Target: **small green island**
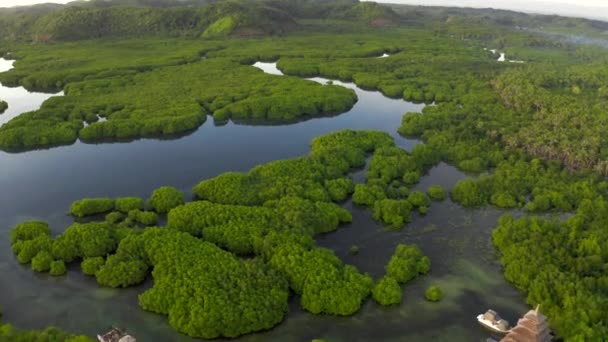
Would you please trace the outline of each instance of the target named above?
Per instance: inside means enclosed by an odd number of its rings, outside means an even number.
[[[1,88],[22,87],[32,94],[47,92],[48,98],[30,111],[10,115],[0,127],[0,158],[7,176],[0,179],[0,220],[9,256],[1,261],[18,300],[52,308],[67,290],[95,292],[95,300],[108,301],[124,310],[114,316],[91,308],[96,323],[133,315],[140,324],[132,330],[170,340],[188,337],[199,339],[248,338],[278,340],[293,332],[295,339],[344,340],[374,331],[379,339],[442,339],[483,340],[491,335],[479,328],[474,316],[495,304],[514,318],[539,305],[556,339],[567,341],[602,341],[608,339],[608,120],[608,21],[496,10],[414,6],[343,0],[153,0],[95,0],[0,9],[0,55],[16,61],[13,68],[0,74]],[[0,304],[8,310],[0,329],[0,341],[91,341],[56,328],[38,329],[49,324],[67,328],[84,321],[70,310],[74,324],[65,322],[61,305],[34,322],[5,302],[16,305],[11,293],[0,297]],[[461,328],[438,333],[427,328],[438,317]],[[455,309],[472,317],[470,327],[452,319]],[[38,303],[36,291],[50,294]],[[9,107],[0,99],[0,115]]]

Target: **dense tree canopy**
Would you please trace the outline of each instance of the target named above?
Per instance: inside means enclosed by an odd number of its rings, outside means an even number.
[[[148,202],[151,209],[152,209],[159,213],[167,213],[172,209],[180,205],[184,204],[184,194],[179,190],[173,187],[165,186],[154,190]]]
[[[8,103],[6,101],[2,100],[0,100],[0,114],[3,114],[8,108]]]
[[[138,197],[123,197],[121,198],[115,198],[115,210],[124,213],[128,213],[132,210],[144,210],[144,200]]]
[[[98,278],[106,269],[119,267],[123,269],[136,262],[153,265],[154,287],[139,296],[140,304],[144,309],[168,315],[170,324],[180,331],[191,336],[210,338],[221,336],[234,337],[250,332],[271,328],[282,320],[287,310],[288,289],[286,281],[260,259],[241,260],[210,243],[202,241],[188,234],[176,230],[152,228],[137,236],[133,236],[123,241],[114,256],[118,261],[113,265],[107,264],[96,273]]]
[[[400,283],[405,283],[415,278],[420,274],[425,274],[429,272],[431,264],[430,259],[422,254],[421,250],[417,246],[413,245],[399,244],[396,248],[394,253],[386,267],[386,276],[393,278]]]
[[[82,217],[97,214],[106,212],[110,211],[114,209],[114,200],[107,198],[86,198],[74,202],[71,206],[70,209],[71,214],[78,217]]]
[[[213,58],[194,63],[167,67],[144,73],[126,72],[118,76],[73,82],[65,87],[66,96],[53,98],[45,102],[40,110],[20,115],[0,128],[0,147],[7,149],[30,149],[48,145],[72,143],[78,138],[85,141],[120,140],[154,136],[170,136],[194,130],[204,122],[209,113],[218,121],[246,119],[280,121],[292,121],[301,117],[336,114],[349,110],[357,99],[354,91],[337,86],[324,85],[291,77],[279,77],[266,74],[250,66],[241,65],[231,60]],[[188,76],[193,79],[185,80]]]
[[[194,190],[200,200],[184,203],[184,193],[170,186],[155,190],[147,205],[159,213],[167,212],[167,227],[136,229],[136,223],[146,227],[157,223],[157,212],[142,211],[142,199],[129,197],[114,199],[86,199],[75,202],[73,211],[83,216],[115,209],[104,217],[91,216],[92,222],[73,224],[57,237],[51,239],[49,226],[45,222],[32,221],[17,225],[11,233],[11,242],[20,262],[32,264],[32,269],[57,275],[65,273],[65,264],[80,260],[83,273],[95,277],[100,285],[111,287],[130,287],[141,283],[151,274],[154,279],[154,286],[139,296],[141,308],[168,316],[170,324],[184,334],[202,338],[234,337],[251,332],[269,329],[283,320],[290,291],[298,296],[302,308],[314,314],[351,315],[357,312],[373,291],[374,281],[369,275],[361,273],[353,266],[344,264],[331,250],[316,247],[313,240],[316,235],[333,231],[341,224],[352,221],[351,213],[334,202],[345,200],[353,190],[353,182],[347,176],[353,168],[364,166],[367,155],[377,150],[395,145],[389,134],[374,131],[345,130],[314,138],[309,156],[272,162],[255,167],[247,173],[229,173],[201,182]],[[395,291],[392,281],[377,288],[377,296],[394,303]]]
[[[399,284],[394,278],[390,277],[384,277],[379,280],[375,286],[372,291],[373,299],[379,304],[385,306],[400,304],[402,299],[402,292],[401,288]]]
[[[386,268],[386,275],[374,286],[371,278],[339,260],[332,251],[314,246],[314,237],[352,219],[350,213],[331,202],[342,202],[352,194],[353,203],[373,208],[374,219],[398,228],[410,220],[413,207],[425,214],[431,201],[446,197],[442,188],[430,187],[427,194],[409,190],[441,159],[470,174],[484,174],[459,181],[449,194],[454,201],[466,207],[522,208],[528,212],[573,212],[565,220],[503,217],[493,235],[507,279],[526,293],[529,304],[541,303],[558,335],[566,340],[606,340],[607,285],[606,206],[608,183],[596,175],[608,175],[608,144],[604,133],[608,95],[605,51],[586,46],[577,46],[524,30],[512,32],[513,26],[537,28],[566,20],[569,33],[585,23],[605,32],[606,24],[538,16],[530,18],[500,14],[461,15],[459,10],[421,9],[399,12],[411,27],[361,32],[350,30],[364,23],[382,27],[399,23],[396,13],[380,5],[353,1],[330,3],[316,1],[217,2],[204,8],[136,8],[90,5],[10,18],[0,13],[1,40],[32,40],[38,44],[11,44],[17,68],[0,75],[3,84],[43,90],[64,90],[66,96],[49,99],[39,110],[21,115],[0,128],[0,148],[14,150],[73,143],[76,139],[91,142],[184,134],[197,128],[212,114],[216,122],[288,122],[347,111],[357,100],[355,92],[338,86],[318,84],[292,76],[320,76],[354,82],[362,88],[380,91],[388,97],[435,104],[405,115],[399,133],[423,140],[409,152],[396,147],[389,135],[379,132],[342,131],[314,139],[309,156],[263,164],[245,173],[228,173],[200,182],[193,190],[199,201],[184,204],[183,194],[175,189],[153,193],[149,209],[168,214],[167,228],[133,228],[157,224],[158,214],[146,211],[140,198],[88,199],[75,202],[70,212],[79,217],[112,211],[103,222],[75,224],[53,239],[45,222],[26,222],[12,229],[11,246],[19,263],[31,263],[32,270],[63,274],[66,263],[82,260],[82,270],[107,287],[125,287],[141,283],[152,272],[154,286],[139,297],[142,308],[169,316],[169,323],[184,334],[203,338],[230,337],[271,328],[285,317],[290,290],[298,296],[303,309],[316,314],[349,315],[357,312],[370,293],[381,305],[400,302],[399,285],[429,271],[431,261],[415,246],[399,245]],[[276,32],[302,24],[317,28],[310,18],[332,19],[330,28],[341,32],[252,39],[228,39],[224,37]],[[138,35],[144,30],[159,34],[181,34],[193,39],[150,38],[41,44],[46,41]],[[251,67],[256,60],[275,61],[286,76],[271,76]],[[497,47],[526,63],[500,63],[485,47]],[[370,156],[365,184],[355,184],[347,175],[354,168],[363,167]],[[430,300],[440,300],[441,291],[431,286],[425,295]],[[15,339],[16,333],[3,325],[0,333]],[[432,21],[423,22],[418,13],[432,13]],[[389,58],[369,58],[390,52]]]
[[[25,342],[47,342],[53,341],[76,342],[93,342],[93,340],[83,335],[73,335],[56,328],[52,327],[37,331],[33,330],[25,331],[27,330],[20,330],[9,324],[0,324],[0,340],[6,341]]]
[[[601,196],[594,200],[586,199],[581,201],[576,214],[565,221],[545,220],[535,217],[526,217],[515,219],[508,215],[501,217],[493,234],[493,241],[502,254],[501,261],[505,267],[504,276],[517,287],[527,293],[527,302],[532,305],[541,304],[559,335],[571,340],[600,340],[607,335],[605,313],[608,308],[608,301],[605,294],[608,288],[608,279],[606,272],[607,250],[605,225],[607,204]]]

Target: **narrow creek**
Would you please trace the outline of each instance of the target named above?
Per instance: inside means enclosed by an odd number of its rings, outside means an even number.
[[[23,113],[39,109],[42,103],[53,96],[62,96],[64,92],[61,92],[54,94],[31,92],[22,87],[17,87],[13,88],[5,87],[0,84],[0,100],[4,100],[8,103],[9,107],[4,113],[0,115],[0,126]],[[13,68],[14,61],[0,58],[0,72],[4,72]]]

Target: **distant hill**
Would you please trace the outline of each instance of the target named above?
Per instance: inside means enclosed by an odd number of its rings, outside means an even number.
[[[0,10],[0,36],[6,39],[39,42],[145,35],[158,35],[202,37],[233,36],[251,36],[283,34],[297,28],[297,20],[306,18],[343,20],[376,26],[393,25],[399,21],[399,16],[388,7],[374,3],[351,0],[158,0],[93,0],[72,2],[66,5],[41,5]]]

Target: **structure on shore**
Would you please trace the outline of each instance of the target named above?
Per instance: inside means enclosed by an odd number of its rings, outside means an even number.
[[[519,318],[517,325],[509,330],[508,331],[507,335],[498,341],[492,338],[486,339],[486,342],[552,342],[552,337],[546,316],[542,315],[539,311],[539,305],[536,309],[528,311],[520,320]]]
[[[479,323],[483,326],[494,332],[505,334],[509,332],[509,323],[505,320],[500,317],[496,311],[492,310],[488,310],[486,313],[477,316]]]
[[[539,312],[539,305],[536,309],[528,311],[523,318],[519,319],[517,325],[509,331],[509,332],[505,337],[500,340],[500,342],[552,342],[552,336],[547,320],[546,316],[545,316]]]
[[[100,342],[137,342],[137,340],[132,336],[117,328],[113,327],[110,331],[102,335],[97,335],[97,337]]]

